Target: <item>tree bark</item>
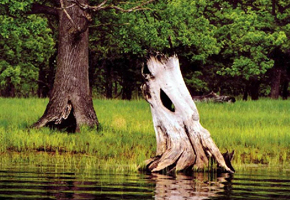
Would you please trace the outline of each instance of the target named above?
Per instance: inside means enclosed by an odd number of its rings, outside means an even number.
[[[195,101],[200,101],[211,102],[215,102],[224,103],[222,102],[234,103],[236,101],[234,97],[226,96],[222,96],[218,95],[212,91],[212,92],[208,93],[210,94],[199,96],[192,96],[192,99]]]
[[[85,15],[84,11],[77,6],[72,6],[65,0],[61,4],[65,9],[59,11],[59,38],[57,62],[57,68],[53,87],[48,105],[42,117],[33,125],[36,127],[50,126],[58,128],[69,128],[73,131],[79,131],[80,125],[96,126],[98,122],[93,106],[92,97],[89,86],[88,61],[88,35],[87,20],[83,16]],[[79,0],[80,3],[88,3],[88,0]]]
[[[260,82],[257,80],[253,80],[252,82],[251,80],[250,92],[249,90],[251,98],[253,100],[258,100],[259,98],[259,94]]]
[[[287,99],[289,95],[288,89],[289,85],[289,79],[288,78],[284,81],[283,85],[283,89],[282,96],[283,100],[287,100]]]
[[[244,88],[243,93],[243,100],[246,101],[247,101],[248,97],[248,93],[249,87],[247,84]]]
[[[227,165],[222,155],[212,139],[209,132],[201,126],[199,119],[199,115],[196,107],[182,77],[179,66],[179,59],[175,56],[168,58],[162,55],[156,56],[152,56],[148,59],[147,64],[142,71],[146,83],[141,86],[144,97],[150,105],[152,114],[156,137],[157,147],[156,157],[150,159],[146,161],[147,169],[152,172],[158,172],[164,170],[171,170],[181,171],[193,168],[202,169],[209,166],[209,158],[215,159],[220,166],[229,172],[235,171]]]
[[[13,99],[16,95],[16,92],[14,84],[12,82],[10,76],[7,81],[6,85],[2,93],[2,96],[7,97],[13,97]]]
[[[282,73],[283,74],[282,79],[283,79],[282,90],[282,96],[283,100],[287,100],[289,95],[289,90],[288,92],[290,77],[290,69],[288,65],[288,69],[286,66],[285,69]]]
[[[271,93],[270,95],[272,99],[278,99],[279,97],[280,90],[280,86],[282,71],[280,68],[274,68],[273,71],[271,85]]]
[[[105,82],[106,98],[111,99],[113,98],[113,79],[112,81],[113,77],[112,75],[113,73],[112,64],[111,62],[107,63],[109,62],[105,63],[106,69],[105,79],[106,77]]]
[[[46,82],[45,77],[45,73],[44,66],[42,65],[39,66],[38,77],[38,82],[37,80],[38,85],[37,94],[39,98],[43,98],[48,96],[47,95],[49,90],[48,85]]]
[[[132,99],[132,95],[137,81],[136,79],[136,75],[134,73],[134,68],[138,65],[137,62],[137,58],[134,56],[128,56],[128,57],[126,60],[125,64],[122,68],[122,79],[121,83],[122,87],[122,99],[125,100],[130,100]]]

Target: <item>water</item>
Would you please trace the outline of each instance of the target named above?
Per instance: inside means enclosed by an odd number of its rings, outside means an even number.
[[[159,200],[166,199],[170,200],[225,199],[290,199],[290,171],[284,170],[278,171],[274,171],[262,169],[255,169],[243,171],[239,171],[232,176],[228,174],[221,174],[221,175],[202,173],[195,173],[191,175],[185,175],[179,174],[174,177],[160,174],[128,173],[124,172],[120,173],[93,169],[85,170],[80,167],[72,168],[67,168],[63,165],[59,166],[55,165],[42,165],[16,164],[11,163],[11,165],[0,165],[0,199],[155,199]]]

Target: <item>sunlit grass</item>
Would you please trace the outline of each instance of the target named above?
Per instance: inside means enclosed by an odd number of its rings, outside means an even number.
[[[30,162],[49,162],[62,163],[80,162],[89,166],[119,170],[137,170],[137,166],[146,159],[155,155],[156,145],[154,132],[149,105],[143,100],[126,101],[116,100],[94,100],[94,106],[102,129],[98,131],[83,127],[81,133],[71,134],[54,130],[48,128],[34,129],[29,128],[43,113],[47,103],[48,99],[6,99],[0,98],[0,157],[3,162],[7,159],[26,159]],[[235,150],[234,164],[235,168],[241,168],[248,165],[285,166],[289,165],[290,141],[290,126],[289,101],[275,100],[265,100],[244,102],[240,101],[232,104],[197,103],[202,125],[210,131],[212,137],[222,152]]]
[[[264,100],[244,102],[240,101],[233,104],[198,104],[202,124],[210,131],[214,140],[222,152],[229,150],[235,150],[235,165],[252,164],[265,164],[269,166],[285,165],[289,159],[290,147],[290,115],[289,110],[290,106],[289,101],[275,100],[270,100],[264,99]]]

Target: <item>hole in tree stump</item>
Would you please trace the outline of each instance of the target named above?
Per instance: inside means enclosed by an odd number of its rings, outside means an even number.
[[[55,121],[49,122],[47,125],[49,128],[67,132],[70,133],[74,133],[76,132],[77,122],[76,124],[76,119],[73,113],[74,113],[74,111],[73,106],[72,108],[67,118],[68,119],[62,119],[60,124],[56,124]]]
[[[175,112],[175,107],[174,105],[170,99],[162,89],[160,89],[160,97],[161,101],[164,106],[165,107],[172,112]]]

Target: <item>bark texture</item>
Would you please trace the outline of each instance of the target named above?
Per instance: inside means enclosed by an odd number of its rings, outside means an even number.
[[[156,157],[150,159],[146,161],[147,167],[151,172],[158,172],[164,170],[171,170],[182,171],[194,167],[194,168],[201,169],[208,167],[209,162],[209,158],[215,159],[220,166],[229,172],[235,171],[229,168],[226,163],[223,156],[212,139],[209,132],[201,126],[199,119],[199,115],[195,104],[184,82],[179,66],[179,61],[177,57],[173,56],[168,58],[162,55],[152,56],[148,59],[147,64],[142,71],[146,82],[142,86],[143,95],[150,105],[151,109],[156,136],[157,148]]]
[[[278,68],[274,68],[273,70],[271,84],[271,93],[270,95],[272,99],[278,99],[279,97],[280,91],[280,87],[282,71],[281,69],[277,67]]]
[[[36,127],[50,126],[60,128],[68,128],[72,131],[78,131],[81,125],[85,125],[94,126],[98,124],[98,121],[93,107],[92,98],[89,86],[88,61],[88,29],[87,27],[88,23],[85,17],[84,11],[77,6],[73,6],[65,0],[60,3],[65,9],[59,11],[59,40],[57,62],[57,68],[54,83],[49,102],[43,116],[33,125]],[[80,0],[81,3],[88,3],[87,0]]]

